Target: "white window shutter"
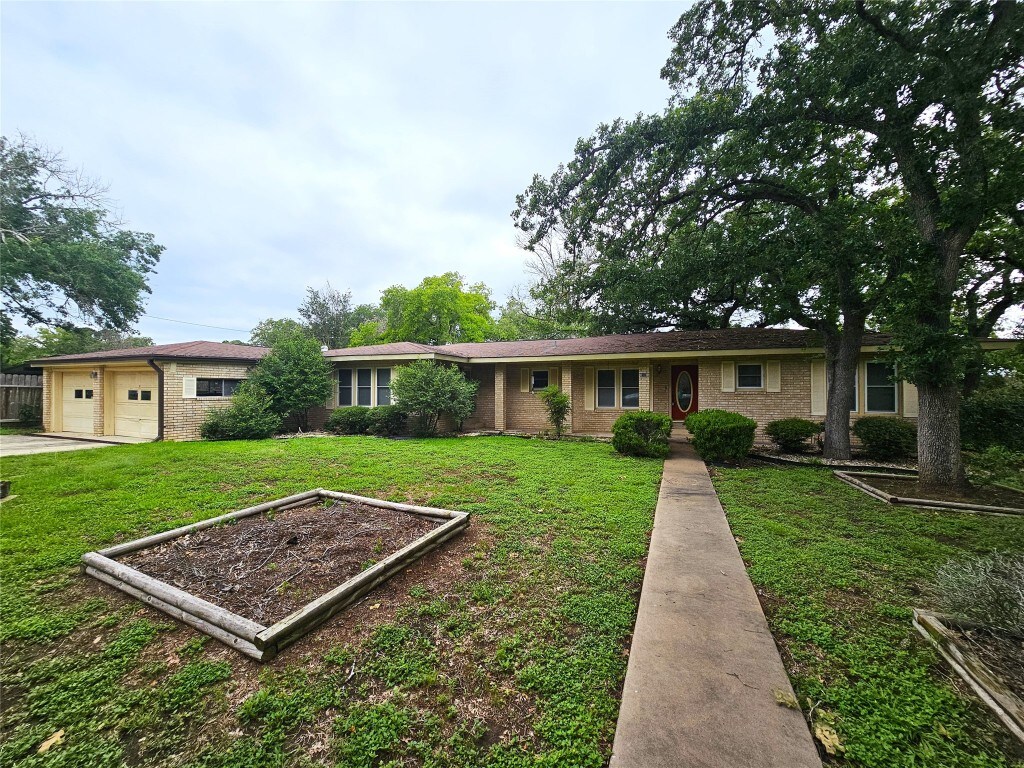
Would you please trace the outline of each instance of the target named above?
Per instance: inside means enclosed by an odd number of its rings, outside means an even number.
[[[591,411],[595,409],[595,368],[586,366],[584,379],[585,383],[584,390],[584,395],[585,401],[584,406],[585,410]]]
[[[811,387],[810,398],[810,410],[812,415],[818,416],[822,416],[826,414],[827,394],[825,360],[813,360],[810,364],[810,383]]]
[[[766,391],[776,393],[781,391],[781,363],[777,360],[768,360],[765,365],[766,383]]]
[[[531,372],[529,368],[522,368],[521,372],[520,391],[527,394],[530,390],[531,378]]]
[[[182,395],[183,399],[192,399],[196,398],[196,377],[192,376],[187,376],[182,379],[183,388]]]
[[[915,385],[906,381],[902,381],[902,394],[903,416],[908,417],[917,417],[919,412],[918,405],[918,392]]]
[[[556,367],[557,368],[550,368],[548,372],[549,376],[548,382],[550,387],[552,385],[561,388],[560,375],[560,369]]]
[[[721,392],[735,392],[735,363],[732,361],[723,361],[721,364]]]

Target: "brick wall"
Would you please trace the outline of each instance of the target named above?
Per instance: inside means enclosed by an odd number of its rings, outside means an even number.
[[[495,430],[495,364],[482,364],[467,367],[467,377],[478,382],[479,386],[477,391],[474,412],[464,423],[463,428],[468,431]]]
[[[232,398],[186,398],[182,396],[185,377],[245,379],[251,366],[242,364],[211,362],[159,362],[164,372],[164,440],[200,440],[199,428],[210,411],[229,406]]]

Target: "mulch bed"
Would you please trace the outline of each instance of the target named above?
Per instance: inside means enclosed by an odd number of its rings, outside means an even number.
[[[861,478],[870,485],[889,494],[904,498],[914,498],[961,503],[1024,509],[1024,494],[1010,489],[991,486],[974,487],[965,493],[956,493],[936,492],[922,489],[915,479],[893,478],[872,476]]]
[[[400,511],[349,502],[315,503],[285,511],[251,516],[230,524],[204,529],[119,558],[124,564],[247,618],[268,625],[278,621],[444,523]]]
[[[954,625],[949,628],[958,635],[962,646],[973,651],[984,664],[989,667],[1018,698],[1024,700],[1024,638],[989,628],[962,628]]]

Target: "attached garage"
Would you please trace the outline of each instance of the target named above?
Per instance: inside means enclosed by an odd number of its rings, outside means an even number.
[[[62,431],[73,433],[92,434],[94,430],[94,382],[89,372],[64,372],[62,378],[60,402]]]
[[[158,404],[158,381],[155,373],[127,372],[114,372],[113,377],[113,434],[118,436],[154,439],[158,436],[159,415]]]

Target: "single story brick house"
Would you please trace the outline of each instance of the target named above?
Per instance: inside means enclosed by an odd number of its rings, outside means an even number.
[[[697,409],[721,408],[739,412],[757,420],[761,429],[772,420],[788,417],[819,419],[825,415],[826,395],[824,353],[817,335],[805,330],[736,328],[696,331],[677,331],[557,340],[468,343],[435,346],[406,342],[324,351],[332,367],[333,395],[311,415],[314,424],[322,424],[332,409],[351,405],[371,407],[391,402],[390,382],[396,368],[422,358],[455,364],[479,384],[475,411],[462,427],[468,431],[539,432],[549,427],[537,391],[555,383],[572,398],[570,431],[576,434],[607,435],[617,417],[629,409],[651,410],[669,414],[677,424]],[[150,439],[198,440],[200,425],[210,409],[223,406],[251,367],[270,351],[266,348],[201,341],[48,358],[34,362],[44,370],[44,427],[48,432]],[[857,405],[850,418],[880,414],[916,419],[917,397],[915,386],[900,380],[893,364],[883,357],[886,335],[866,334],[855,388]],[[1010,347],[1017,341],[992,339],[981,343],[986,348]]]

